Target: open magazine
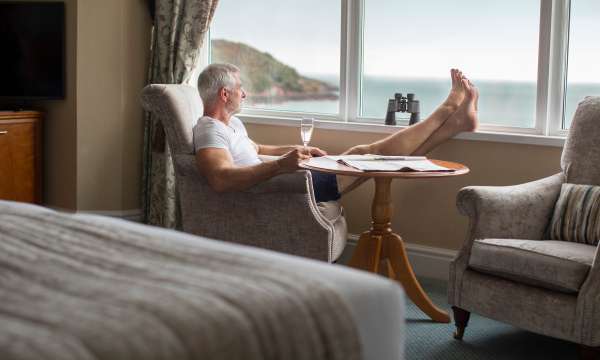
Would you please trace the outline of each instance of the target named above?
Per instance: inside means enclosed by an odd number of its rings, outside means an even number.
[[[368,154],[366,155],[352,155],[330,156],[325,156],[342,164],[364,171],[386,171],[427,172],[451,172],[455,170],[441,166],[432,162],[425,157],[421,156],[385,156]]]

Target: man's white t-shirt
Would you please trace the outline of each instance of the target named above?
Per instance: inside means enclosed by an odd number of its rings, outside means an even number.
[[[258,164],[262,162],[258,156],[255,146],[249,138],[246,130],[242,122],[236,117],[231,117],[228,125],[216,119],[206,116],[202,116],[197,122],[193,129],[193,139],[195,152],[201,149],[208,148],[220,148],[228,150],[232,157],[234,164],[238,166],[250,166]]]

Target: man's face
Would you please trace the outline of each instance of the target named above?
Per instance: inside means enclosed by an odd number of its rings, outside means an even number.
[[[238,73],[234,75],[235,80],[235,84],[233,88],[228,90],[229,96],[226,105],[228,111],[232,114],[238,113],[241,109],[241,105],[243,101],[246,97],[246,93],[243,89],[240,78]]]

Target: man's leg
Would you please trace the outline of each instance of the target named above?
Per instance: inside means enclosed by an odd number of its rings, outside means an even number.
[[[478,123],[478,100],[479,94],[477,89],[470,81],[465,79],[465,83],[466,95],[464,100],[456,111],[445,121],[443,125],[430,136],[412,155],[424,155],[428,153],[436,147],[461,132],[472,132],[476,130]]]
[[[442,126],[445,122],[457,109],[463,100],[465,95],[465,90],[462,83],[463,77],[463,73],[456,69],[451,69],[452,88],[446,100],[426,119],[416,124],[401,130],[383,139],[370,144],[354,146],[342,154],[365,154],[396,155],[411,155],[438,129]]]
[[[478,91],[467,79],[462,79],[461,84],[463,100],[453,113],[426,137],[422,139],[426,128],[419,129],[415,132],[408,133],[421,138],[422,142],[417,145],[411,152],[404,152],[407,146],[395,148],[400,142],[411,139],[406,139],[404,134],[409,130],[415,128],[417,124],[398,132],[387,138],[372,144],[366,145],[361,145],[350,149],[344,154],[362,154],[369,153],[387,155],[424,155],[440,144],[451,138],[460,132],[469,131],[474,131],[478,123],[477,113]],[[351,191],[364,182],[364,178],[358,179],[346,176],[338,176],[338,185],[339,191],[342,195]],[[430,121],[435,113],[424,121]],[[445,105],[443,104],[436,112]],[[386,151],[379,151],[384,148]],[[409,146],[412,146],[412,141]]]

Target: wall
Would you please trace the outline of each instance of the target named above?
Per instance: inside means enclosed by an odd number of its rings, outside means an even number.
[[[76,86],[77,6],[77,0],[65,0],[66,34],[66,62],[65,66],[66,78],[66,92],[64,100],[44,101],[39,104],[40,108],[44,110],[46,115],[43,125],[44,129],[43,145],[43,185],[44,203],[63,209],[74,209],[76,205],[76,189],[77,167],[76,160],[77,156],[76,139],[77,120],[76,116],[77,100]]]
[[[64,0],[65,6],[65,71],[66,75],[65,98],[61,100],[33,101],[27,103],[26,108],[41,111],[45,114],[42,124],[43,128],[43,157],[42,161],[43,203],[56,208],[67,209],[76,209],[77,157],[76,135],[77,123],[76,111],[77,105],[76,68],[77,28],[77,0]],[[10,109],[14,107],[12,101],[3,99],[0,103],[0,109]]]
[[[392,183],[393,202],[395,207],[392,222],[393,229],[403,237],[406,242],[447,249],[458,249],[464,241],[468,223],[467,219],[459,214],[455,207],[456,194],[460,188],[470,185],[511,185],[525,182],[551,175],[559,171],[561,148],[554,147],[465,140],[450,140],[431,153],[428,157],[459,162],[468,166],[472,171],[467,175],[442,179],[396,180]],[[370,227],[370,211],[374,185],[371,181],[343,197],[350,233],[358,234]],[[346,131],[316,129],[311,144],[322,148],[330,153],[339,153],[353,145],[371,142],[380,138],[384,135]],[[293,127],[247,124],[250,137],[256,142],[271,144],[299,144],[298,128]]]
[[[145,83],[150,41],[150,19],[144,0],[79,0],[78,7],[77,36],[77,211],[126,211],[139,208],[140,191],[143,115],[138,96]]]
[[[141,155],[143,128],[143,114],[138,96],[146,81],[146,72],[149,54],[151,21],[145,0],[64,0],[66,15],[66,94],[63,100],[36,101],[31,103],[31,108],[45,112],[43,135],[43,204],[49,207],[73,211],[88,211],[119,215],[140,212]],[[9,105],[0,102],[0,107]]]

